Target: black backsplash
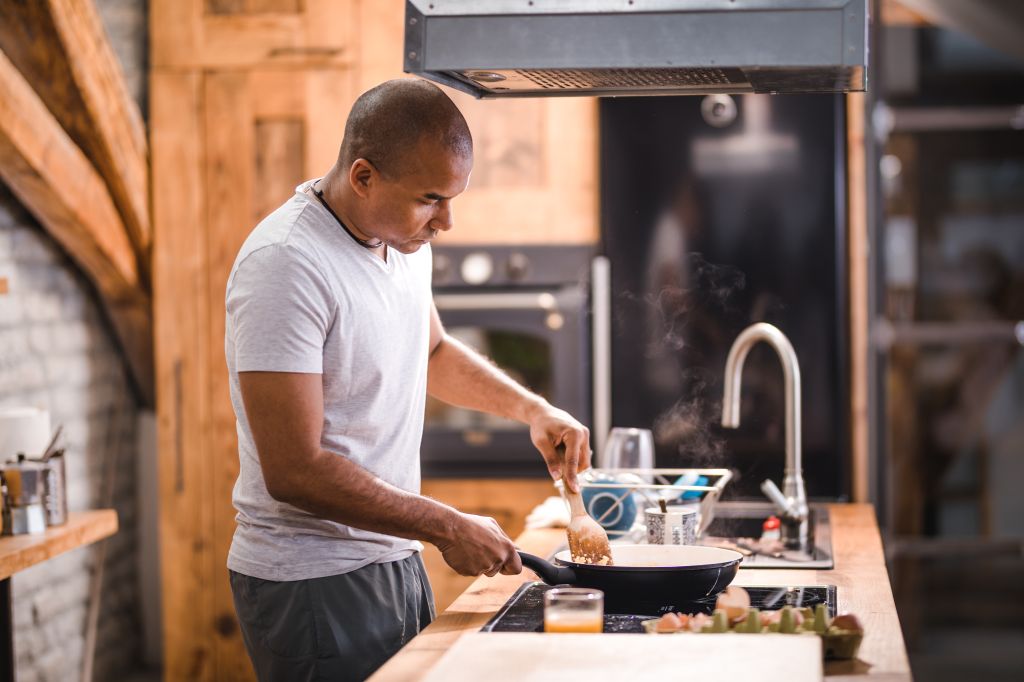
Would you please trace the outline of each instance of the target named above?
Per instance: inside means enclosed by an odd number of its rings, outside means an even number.
[[[744,371],[740,429],[720,428],[723,371],[728,349],[745,326],[762,320],[776,325],[790,338],[802,370],[804,471],[810,497],[839,498],[848,494],[848,390],[845,219],[845,145],[844,98],[830,95],[736,96],[737,118],[722,129],[707,124],[701,111],[702,97],[617,98],[601,100],[601,189],[602,249],[612,262],[612,425],[654,429],[657,466],[728,466],[739,474],[727,488],[727,496],[763,498],[758,485],[766,477],[781,483],[784,461],[783,375],[776,354],[763,343],[751,350]]]

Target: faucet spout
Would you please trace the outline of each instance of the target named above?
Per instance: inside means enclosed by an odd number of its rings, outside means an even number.
[[[800,371],[796,353],[787,337],[775,326],[765,323],[757,323],[747,328],[738,336],[729,352],[725,369],[722,426],[736,429],[740,423],[740,404],[742,372],[747,355],[752,347],[762,341],[768,343],[778,354],[783,368],[785,396],[785,436],[786,458],[782,495],[769,494],[783,518],[783,539],[789,547],[805,549],[809,541],[809,511],[802,472],[801,433],[801,404]],[[772,483],[769,487],[777,493],[778,489]]]

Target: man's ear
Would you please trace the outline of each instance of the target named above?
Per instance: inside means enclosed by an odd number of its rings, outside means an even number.
[[[354,161],[350,167],[348,177],[350,185],[355,193],[360,197],[365,198],[369,192],[370,188],[377,178],[378,173],[374,166],[367,160],[363,158],[359,158]]]

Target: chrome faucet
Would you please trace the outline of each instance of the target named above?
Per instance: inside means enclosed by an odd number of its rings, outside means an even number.
[[[740,402],[742,370],[749,350],[758,342],[764,341],[774,348],[782,364],[785,383],[785,421],[786,457],[783,492],[768,478],[762,483],[761,489],[777,508],[782,520],[781,536],[787,548],[807,551],[810,542],[809,529],[809,511],[802,472],[801,437],[801,405],[800,372],[796,354],[788,338],[775,326],[765,323],[756,323],[744,330],[736,339],[727,357],[722,412],[722,426],[735,429],[740,423]]]

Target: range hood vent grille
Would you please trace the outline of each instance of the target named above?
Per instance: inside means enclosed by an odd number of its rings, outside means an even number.
[[[481,97],[645,95],[730,93],[839,92],[862,90],[866,87],[868,0],[635,0],[627,5],[619,0],[535,0],[530,3],[508,0],[406,0],[405,70]]]
[[[725,71],[721,69],[692,68],[688,69],[600,69],[588,70],[524,69],[515,71],[541,88],[599,90],[629,88],[680,88],[709,87],[717,85],[728,85],[737,83],[736,79],[730,79]]]

